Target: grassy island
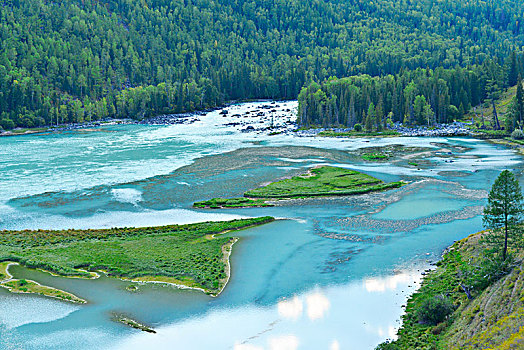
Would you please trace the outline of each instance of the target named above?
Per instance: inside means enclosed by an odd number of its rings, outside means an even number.
[[[455,243],[446,252],[435,270],[428,271],[419,290],[412,295],[408,301],[405,314],[402,318],[403,322],[396,341],[381,344],[377,349],[390,350],[419,349],[423,350],[438,349],[521,349],[524,343],[524,272],[523,253],[519,253],[515,260],[502,275],[497,277],[493,266],[482,265],[481,259],[483,247],[480,241],[484,233],[480,232]],[[450,315],[441,320],[433,320],[434,317],[445,310]],[[475,274],[470,271],[477,266],[482,266],[482,273]]]
[[[0,263],[0,286],[7,289],[13,293],[21,293],[36,294],[54,298],[70,302],[83,304],[87,302],[85,300],[70,293],[46,286],[42,285],[35,281],[23,279],[16,279],[8,272],[9,266],[17,264],[9,261]]]
[[[371,153],[365,153],[361,155],[361,158],[367,161],[380,161],[387,160],[389,157],[389,155],[385,153],[381,152],[373,152]]]
[[[223,233],[263,224],[273,221],[271,216],[222,222],[207,222],[194,224],[141,228],[119,228],[92,230],[73,230],[51,231],[47,230],[29,231],[0,231],[0,285],[14,292],[37,293],[52,296],[51,289],[40,285],[32,281],[14,280],[7,270],[8,262],[15,262],[30,268],[36,268],[67,277],[93,278],[93,271],[103,271],[109,276],[140,282],[155,282],[175,284],[184,287],[199,289],[211,295],[216,295],[222,291],[229,278],[229,257],[232,246],[238,238],[219,236]],[[66,295],[60,299],[69,300]],[[48,288],[47,292],[38,289]]]
[[[266,207],[273,206],[273,204],[267,202],[263,199],[254,199],[243,197],[238,198],[214,198],[210,200],[198,202],[194,202],[194,207],[199,208],[210,208],[214,209],[223,208],[233,208],[256,207]]]
[[[352,170],[329,166],[322,166],[309,170],[307,173],[271,183],[265,186],[245,192],[244,197],[227,199],[219,198],[194,203],[194,207],[201,208],[257,207],[274,205],[267,202],[284,199],[339,196],[355,195],[401,187],[405,183],[401,181],[386,183],[369,175]]]

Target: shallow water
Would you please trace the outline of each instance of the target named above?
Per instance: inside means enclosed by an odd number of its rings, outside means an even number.
[[[109,126],[96,131],[0,138],[0,229],[144,226],[267,215],[283,219],[267,225],[235,233],[241,240],[235,244],[231,258],[232,278],[223,293],[215,299],[198,292],[161,285],[141,285],[136,293],[126,291],[127,282],[106,278],[90,281],[59,278],[20,267],[11,268],[14,274],[73,292],[89,301],[88,305],[76,306],[35,296],[10,294],[0,289],[0,348],[13,349],[71,348],[80,349],[114,348],[253,349],[371,349],[381,341],[394,336],[406,297],[418,286],[421,272],[438,259],[443,249],[454,241],[483,228],[480,213],[488,190],[501,168],[515,169],[520,176],[521,158],[510,150],[468,138],[395,138],[360,140],[296,137],[285,134],[270,136],[266,133],[241,133],[239,127],[223,125],[232,122],[248,120],[255,125],[268,124],[259,117],[237,118],[232,116],[270,103],[262,102],[234,106],[226,118],[213,111],[192,125],[158,126]],[[405,180],[411,182],[401,189],[355,197],[288,201],[277,207],[211,211],[191,209],[192,202],[218,196],[237,196],[249,189],[275,179],[296,174],[318,164],[331,164],[363,171],[386,181]],[[378,163],[364,162],[353,152],[363,147],[395,145],[419,147],[434,152],[418,157],[419,166],[408,165],[408,159],[396,159]],[[113,314],[125,314],[155,328],[158,334],[142,333],[111,321]],[[297,102],[284,102],[274,114],[294,118],[286,109],[294,109]]]

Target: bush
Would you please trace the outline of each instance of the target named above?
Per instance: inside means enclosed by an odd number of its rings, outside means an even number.
[[[515,129],[511,134],[511,138],[516,140],[520,140],[524,139],[524,132],[520,129]]]
[[[388,340],[378,345],[375,349],[376,350],[400,350],[400,347],[396,344],[395,343]]]
[[[514,261],[514,257],[509,253],[505,261],[502,261],[501,257],[495,255],[494,252],[489,251],[485,251],[482,259],[479,265],[466,264],[462,265],[459,270],[459,275],[465,287],[471,294],[475,293],[479,293],[498,280],[509,273],[511,271]]]
[[[357,124],[354,125],[354,130],[357,132],[361,132],[363,128],[362,129],[362,125],[357,123]]]
[[[14,120],[8,119],[4,119],[0,120],[0,125],[3,129],[8,130],[14,129],[15,125],[13,121]]]
[[[419,322],[425,324],[436,325],[445,320],[447,316],[451,314],[454,310],[454,307],[451,301],[446,296],[439,295],[424,300],[421,305],[417,308],[416,313]]]

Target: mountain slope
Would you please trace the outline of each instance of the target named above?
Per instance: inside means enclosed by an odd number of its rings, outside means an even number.
[[[471,294],[472,299],[468,298],[463,287],[465,283],[464,268],[477,265],[484,248],[480,242],[482,231],[457,242],[447,250],[436,270],[431,271],[425,278],[419,290],[412,295],[408,302],[398,340],[391,343],[379,345],[378,349],[489,349],[522,349],[524,345],[524,266],[522,251],[517,257],[516,262],[506,275],[494,282],[488,282],[482,277],[481,283],[486,283],[487,287]],[[435,326],[420,323],[417,314],[425,301],[438,295],[444,296],[452,301],[456,309],[447,319]]]
[[[229,99],[262,98],[296,98],[304,83],[314,80],[321,81],[330,76],[343,76],[361,73],[376,75],[395,73],[404,68],[465,65],[490,58],[504,59],[515,45],[523,42],[524,26],[518,21],[524,14],[519,0],[484,1],[380,0],[367,2],[348,0],[266,0],[262,1],[190,0],[70,0],[57,2],[45,0],[2,0],[0,8],[0,119],[5,129],[16,125],[27,127],[60,122],[72,122],[110,117],[141,117],[156,113],[188,111],[216,106]]]

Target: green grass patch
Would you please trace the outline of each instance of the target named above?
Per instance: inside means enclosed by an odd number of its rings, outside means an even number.
[[[183,284],[202,289],[214,295],[219,292],[227,280],[227,268],[226,249],[236,238],[213,235],[229,231],[264,224],[274,220],[271,216],[251,219],[234,220],[223,222],[207,222],[194,224],[141,228],[120,228],[93,230],[73,230],[51,231],[47,230],[29,231],[0,231],[0,261],[13,261],[30,268],[38,268],[65,276],[78,276],[91,278],[89,271],[103,270],[110,276],[129,279],[153,277],[160,281],[164,278],[187,282]]]
[[[374,177],[352,170],[328,166],[315,168],[306,174],[275,182],[263,187],[251,190],[246,192],[245,196],[251,198],[281,199],[286,198],[303,198],[323,196],[336,196],[361,194],[393,188],[397,188],[403,185],[403,182],[398,182],[386,183]]]
[[[510,137],[507,137],[503,139],[511,143],[514,143],[520,145],[524,145],[524,140],[520,140],[514,139]]]
[[[266,203],[264,199],[253,199],[242,197],[238,198],[228,198],[230,199],[222,198],[215,198],[208,200],[204,201],[196,202],[192,205],[196,208],[210,208],[212,209],[229,208],[258,207],[266,207],[273,206],[272,204]]]
[[[507,131],[503,130],[480,129],[479,129],[472,127],[470,128],[473,132],[475,137],[483,139],[490,138],[505,138],[510,136],[510,135]]]
[[[361,155],[361,158],[367,161],[377,161],[386,160],[390,157],[385,153],[379,152],[376,152],[372,153],[365,153]]]
[[[0,283],[0,286],[5,288],[14,293],[23,293],[36,294],[44,296],[56,298],[62,300],[81,304],[86,303],[86,301],[70,293],[54,288],[42,285],[36,282],[31,280],[19,279],[13,279],[6,282]]]
[[[213,209],[226,208],[251,207],[266,207],[274,205],[266,202],[282,199],[339,196],[355,195],[401,187],[405,183],[401,181],[389,183],[385,183],[377,178],[352,170],[342,168],[327,166],[311,169],[308,173],[283,180],[274,182],[262,187],[250,190],[244,193],[245,197],[225,199],[223,198],[215,198],[205,201],[196,202],[192,205],[197,208],[209,208]],[[382,154],[376,154],[377,159],[383,159]]]

